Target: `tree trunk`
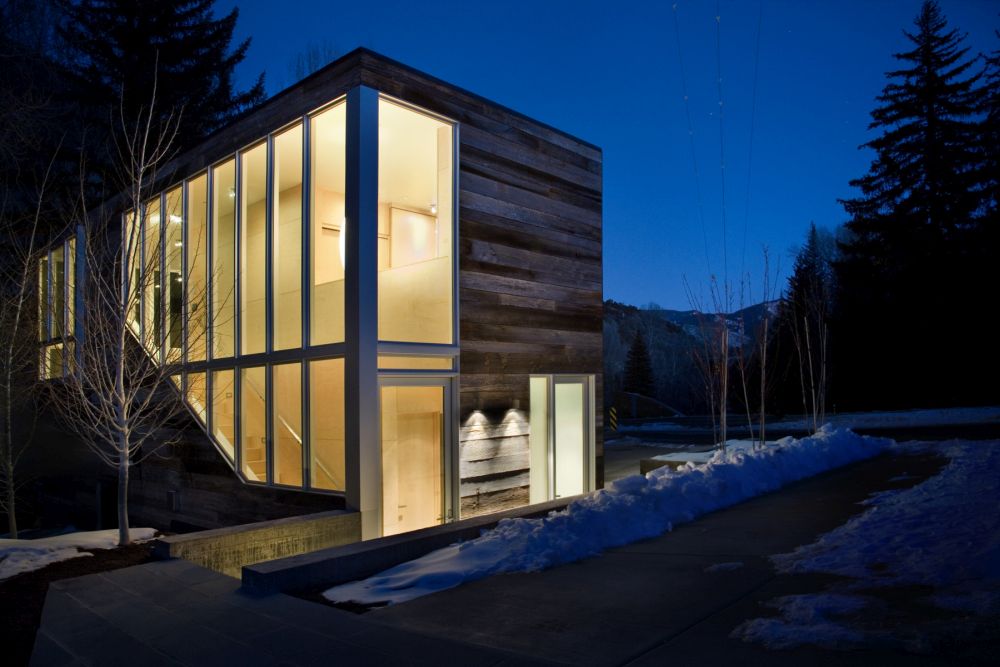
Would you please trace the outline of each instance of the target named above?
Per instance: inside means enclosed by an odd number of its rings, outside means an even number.
[[[123,452],[120,456],[118,468],[118,514],[119,546],[126,546],[130,544],[130,538],[127,501],[128,493],[129,461],[127,454]]]
[[[3,449],[4,459],[2,463],[5,479],[5,505],[8,517],[9,535],[11,539],[18,539],[18,532],[15,503],[16,499],[14,476],[13,428],[11,398],[11,384],[8,376],[4,394],[4,408],[5,412],[4,423],[4,445]]]

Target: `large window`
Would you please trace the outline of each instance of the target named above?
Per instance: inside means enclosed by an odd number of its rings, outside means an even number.
[[[183,340],[182,304],[183,288],[183,246],[182,233],[183,229],[182,188],[180,186],[166,193],[166,210],[163,223],[165,227],[164,242],[165,270],[164,290],[165,326],[165,354],[167,362],[176,362],[181,360]]]
[[[266,339],[266,294],[265,290],[267,270],[266,243],[267,145],[263,143],[241,154],[240,262],[240,304],[241,354],[251,354],[265,351]]]
[[[327,359],[309,362],[310,441],[311,447],[311,486],[318,489],[345,490],[344,468],[345,427],[344,402],[344,359]]]
[[[212,433],[216,442],[232,461],[235,457],[235,394],[234,373],[232,369],[212,372],[212,401],[211,424]]]
[[[302,335],[301,304],[302,300],[302,190],[303,132],[301,123],[275,137],[273,211],[273,260],[274,350],[301,347]]]
[[[344,270],[347,259],[345,255],[345,181],[346,103],[341,103],[313,117],[311,124],[311,220],[309,226],[311,236],[310,281],[310,304],[311,340],[312,345],[344,341]]]
[[[157,197],[146,203],[143,230],[143,268],[140,279],[143,292],[143,342],[150,354],[155,357],[159,356],[162,326],[161,275],[160,277],[161,222],[160,199]]]
[[[240,378],[240,456],[242,471],[246,479],[253,482],[267,482],[267,413],[266,409],[267,385],[266,367],[242,368]]]
[[[212,206],[212,270],[211,274],[212,294],[212,357],[217,358],[232,357],[235,352],[235,320],[234,316],[235,284],[235,161],[231,160],[213,169]]]
[[[37,291],[38,305],[39,378],[44,379],[60,378],[73,370],[75,347],[75,334],[76,264],[75,259],[76,241],[72,238],[55,246],[39,258]]]
[[[452,250],[453,126],[449,124],[382,98],[379,103],[378,268],[378,336],[380,340],[423,343],[453,343],[453,271]]]
[[[207,254],[207,176],[203,174],[188,182],[186,210],[186,234],[187,272],[185,281],[186,291],[187,333],[187,361],[201,361],[205,359],[207,336],[207,285],[206,278]]]
[[[297,486],[302,486],[303,456],[302,408],[301,393],[301,363],[296,363],[275,365],[272,370],[274,387],[272,424],[273,428],[274,480],[277,484]]]

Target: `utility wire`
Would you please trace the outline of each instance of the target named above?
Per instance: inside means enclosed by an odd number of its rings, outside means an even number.
[[[728,257],[726,195],[725,184],[725,151],[723,113],[723,97],[721,63],[721,12],[719,0],[716,0],[716,45],[717,67],[718,106],[719,116],[720,160],[721,190],[721,206],[723,258],[723,272],[724,284],[728,284]]]
[[[677,2],[672,5],[677,51],[678,68],[680,75],[682,91],[688,131],[690,152],[695,180],[695,187],[701,228],[703,236],[704,250],[707,270],[711,274],[711,263],[708,248],[707,226],[705,220],[704,204],[702,195],[697,157],[686,80],[677,12]]]
[[[746,188],[743,242],[741,258],[741,277],[745,270],[745,259],[748,231],[749,210],[751,193],[753,146],[755,124],[757,93],[758,87],[761,33],[763,12],[763,0],[760,0],[755,48],[751,116],[747,168],[747,181]]]

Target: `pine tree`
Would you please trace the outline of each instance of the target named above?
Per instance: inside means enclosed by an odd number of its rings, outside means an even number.
[[[834,280],[829,252],[815,224],[811,222],[805,243],[796,256],[786,291],[780,302],[774,353],[782,379],[783,390],[777,400],[784,410],[798,410],[813,415],[817,423],[825,412],[829,363],[830,336],[829,329],[832,306]]]
[[[850,218],[846,226],[851,238],[841,246],[843,257],[837,265],[837,312],[833,327],[838,343],[839,403],[856,407],[882,407],[959,402],[968,385],[962,378],[963,364],[954,357],[970,347],[964,322],[942,315],[969,310],[957,301],[969,291],[969,259],[981,204],[982,160],[979,145],[979,117],[984,99],[979,74],[971,69],[977,59],[968,57],[963,35],[949,27],[936,2],[925,1],[915,21],[915,31],[903,32],[914,48],[894,55],[906,68],[890,72],[869,127],[882,133],[864,145],[876,153],[868,173],[850,184],[860,190],[860,197],[841,201]],[[957,330],[967,339],[956,338]]]
[[[160,114],[154,121],[162,125],[171,113],[181,115],[176,148],[180,150],[191,146],[264,98],[263,73],[248,91],[235,91],[233,83],[234,67],[243,60],[250,43],[249,38],[230,50],[238,13],[236,8],[220,19],[213,18],[213,0],[182,0],[175,2],[161,2],[157,0],[59,0],[66,15],[58,31],[66,46],[67,67],[76,74],[78,95],[89,113],[88,121],[99,136],[97,141],[106,141],[108,135],[99,131],[120,124],[119,113],[126,127],[133,125],[153,98],[153,87],[155,83]]]
[[[654,382],[650,354],[643,335],[637,331],[627,354],[623,383],[623,391],[638,394],[645,396],[652,397],[654,392]]]

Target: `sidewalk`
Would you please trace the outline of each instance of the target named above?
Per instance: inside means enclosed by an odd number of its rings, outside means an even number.
[[[587,665],[656,664],[881,665],[898,663],[901,658],[914,665],[956,664],[953,659],[907,655],[885,650],[837,652],[809,648],[775,652],[727,638],[741,620],[768,614],[759,603],[779,595],[822,591],[829,577],[776,575],[766,556],[790,550],[839,525],[862,509],[857,503],[873,491],[912,485],[937,470],[938,460],[883,456],[805,481],[702,518],[661,537],[614,550],[582,562],[537,573],[498,576],[359,616],[284,595],[255,598],[238,592],[238,582],[182,561],[163,562],[53,584],[47,599],[32,664],[287,664],[431,664],[493,665],[555,663]],[[889,481],[904,472],[910,475],[905,481]],[[729,564],[713,572],[705,569],[717,564]],[[975,656],[965,656],[963,664],[974,664]]]

